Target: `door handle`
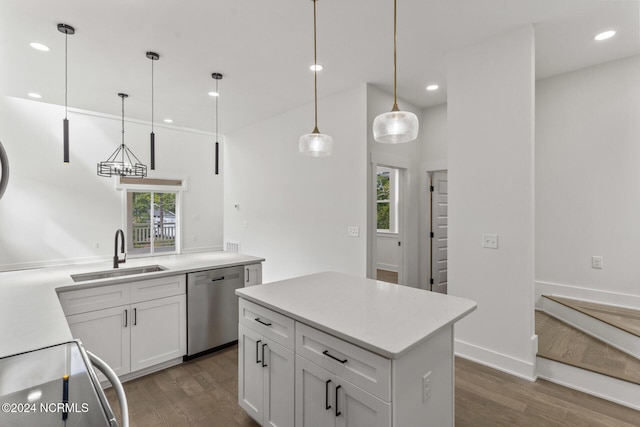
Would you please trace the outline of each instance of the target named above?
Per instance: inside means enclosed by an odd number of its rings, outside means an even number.
[[[259,341],[256,341],[256,363],[261,363],[261,361],[259,359],[259,345],[261,342],[261,340],[257,340]]]
[[[325,382],[325,409],[328,410],[332,408],[332,407],[329,403],[329,398],[328,394],[329,389],[329,385],[331,382],[331,380],[330,379]]]
[[[126,328],[128,325],[128,311],[126,308],[124,311],[124,327]]]
[[[134,308],[133,311],[133,325],[136,326],[137,324],[137,308]]]
[[[265,343],[266,344],[262,344],[262,367],[266,367],[268,366],[265,362],[264,364],[265,360],[264,351],[267,344]]]
[[[338,400],[339,402],[338,396],[338,392],[341,387],[341,385],[338,385],[335,390],[335,416],[337,417],[341,415],[341,413],[338,407]]]

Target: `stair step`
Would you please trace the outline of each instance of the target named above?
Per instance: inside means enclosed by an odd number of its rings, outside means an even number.
[[[625,353],[541,311],[536,311],[536,333],[538,337],[538,356],[623,380],[640,385],[640,360]]]
[[[616,327],[640,338],[640,311],[626,308],[577,300],[569,298],[550,295],[543,295],[543,297],[550,299],[582,313],[595,318],[608,324]]]

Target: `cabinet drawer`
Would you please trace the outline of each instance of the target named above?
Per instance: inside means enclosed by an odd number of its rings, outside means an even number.
[[[296,321],[295,329],[296,333],[296,353],[309,360],[321,366],[340,377],[387,402],[390,402],[391,390],[391,360],[383,357]]]
[[[261,306],[241,298],[239,300],[239,323],[244,325],[272,340],[282,345],[286,348],[293,351],[295,335],[294,330],[294,320]]]
[[[143,301],[147,301],[172,296],[185,294],[186,284],[186,275],[178,275],[176,276],[172,276],[133,282],[128,285],[130,287],[131,303],[135,303]]]
[[[58,295],[64,312],[66,316],[82,313],[129,304],[130,296],[129,287],[126,283],[125,284],[111,285],[62,292]]]

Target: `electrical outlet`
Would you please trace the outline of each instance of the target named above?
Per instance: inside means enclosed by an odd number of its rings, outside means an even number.
[[[496,234],[483,234],[482,237],[482,247],[484,248],[488,248],[497,249],[498,247],[498,235]]]
[[[359,227],[353,226],[349,226],[348,229],[348,236],[353,237],[359,237]]]
[[[99,249],[100,245],[99,242],[95,242],[97,243],[94,243],[93,247],[96,249]]]
[[[428,401],[431,397],[431,371],[427,372],[422,378],[422,396],[423,402],[424,402]]]
[[[603,269],[603,257],[601,256],[592,256],[592,268],[597,269]]]

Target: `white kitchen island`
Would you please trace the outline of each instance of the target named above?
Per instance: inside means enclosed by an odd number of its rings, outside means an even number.
[[[477,308],[474,301],[374,280],[327,272],[236,290],[240,303],[239,324],[239,404],[262,425],[308,427],[341,426],[385,427],[454,426],[454,375],[453,324]]]

